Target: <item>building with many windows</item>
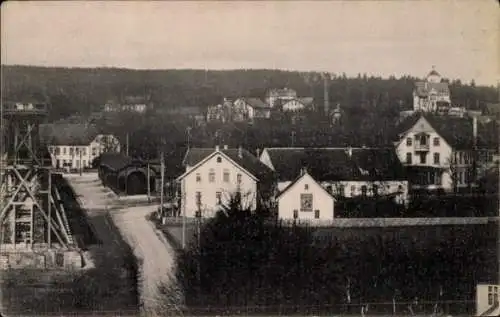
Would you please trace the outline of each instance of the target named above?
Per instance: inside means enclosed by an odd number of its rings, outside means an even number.
[[[257,157],[241,147],[236,149],[216,146],[215,149],[207,148],[191,148],[187,151],[183,161],[186,171],[176,179],[180,186],[180,196],[181,215],[188,217],[212,217],[233,199],[238,199],[241,203],[242,207],[254,210],[262,203],[268,199],[267,195],[271,192],[272,182],[272,171],[265,165],[260,162]]]
[[[416,114],[402,121],[398,127],[399,134],[395,143],[396,151],[400,160],[407,168],[409,179],[413,189],[443,189],[448,191],[457,188],[466,187],[474,183],[483,166],[488,165],[493,159],[493,155],[497,152],[498,144],[498,131],[494,122],[482,124],[475,118],[464,118],[439,116],[428,114]]]
[[[84,124],[45,124],[40,126],[40,134],[41,142],[47,146],[51,155],[53,168],[67,168],[74,169],[87,168],[91,167],[93,160],[103,153],[108,152],[120,152],[120,144],[118,140],[115,136],[111,135],[99,134],[95,126]]]
[[[436,112],[447,113],[451,105],[451,98],[448,83],[442,81],[441,75],[433,68],[424,81],[415,82],[415,87],[413,91],[413,110],[423,112]]]

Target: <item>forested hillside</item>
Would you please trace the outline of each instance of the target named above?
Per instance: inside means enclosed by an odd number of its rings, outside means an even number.
[[[262,97],[268,88],[285,86],[295,89],[300,96],[313,96],[320,105],[323,100],[323,85],[321,74],[272,70],[238,70],[216,71],[192,70],[136,70],[109,68],[52,68],[25,66],[2,66],[2,77],[3,87],[2,96],[4,100],[47,97],[52,105],[51,117],[55,119],[75,113],[87,114],[96,109],[110,98],[115,98],[125,95],[149,95],[156,107],[186,107],[195,106],[203,108],[218,101],[223,97],[249,96]],[[338,74],[329,82],[329,96],[332,104],[340,103],[343,108],[364,106],[381,108],[385,106],[395,110],[408,109],[412,107],[412,93],[414,82],[419,78],[409,77],[384,79],[360,74],[354,78],[348,78],[343,74]],[[450,86],[453,102],[471,108],[479,108],[486,102],[496,101],[497,93],[494,87],[480,87],[470,83],[466,85],[458,81],[451,81]]]

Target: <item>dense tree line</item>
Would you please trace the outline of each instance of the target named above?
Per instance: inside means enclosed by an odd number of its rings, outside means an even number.
[[[438,302],[468,300],[473,298],[476,283],[495,279],[496,265],[493,251],[495,243],[494,227],[477,226],[440,228],[425,227],[419,228],[378,229],[374,232],[356,232],[330,228],[316,229],[304,227],[287,227],[269,224],[261,214],[243,210],[233,205],[202,225],[199,240],[194,239],[187,249],[178,254],[176,276],[185,299],[185,304],[190,313],[207,313],[208,306],[218,312],[224,309],[231,311],[244,311],[246,307],[262,307],[260,312],[273,313],[280,311],[290,313],[322,312],[339,313],[354,305],[358,314],[360,304],[390,302],[406,303],[414,300]],[[469,309],[465,303],[440,308],[450,311]],[[391,310],[391,305],[373,306],[372,311],[387,312]]]
[[[312,96],[321,107],[323,99],[323,84],[321,74],[312,72],[298,72],[274,70],[238,70],[216,71],[190,70],[137,70],[110,68],[53,68],[22,66],[2,66],[3,76],[3,99],[47,98],[52,106],[52,117],[57,118],[76,113],[86,114],[95,111],[109,99],[130,95],[137,95],[150,97],[152,103],[159,108],[198,107],[204,108],[219,101],[224,97],[233,97],[246,96],[263,97],[267,89],[275,87],[289,87],[297,90],[299,96]],[[412,92],[415,82],[418,78],[407,76],[400,78],[391,77],[386,79],[359,74],[353,78],[349,78],[343,74],[332,76],[328,86],[331,105],[339,104],[346,109],[352,107],[368,107],[383,108],[388,106],[406,109],[412,108]],[[450,86],[453,102],[471,108],[481,107],[486,102],[497,101],[497,94],[494,87],[477,86],[473,83],[463,84],[457,80],[451,80]]]

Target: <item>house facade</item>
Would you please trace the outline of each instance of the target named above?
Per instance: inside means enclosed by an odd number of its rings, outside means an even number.
[[[108,100],[105,104],[103,108],[104,112],[112,112],[127,111],[140,113],[144,113],[147,109],[153,107],[149,100],[149,97],[147,98],[140,96],[126,96],[120,101],[112,100]]]
[[[282,104],[288,101],[293,100],[297,98],[297,93],[295,90],[288,88],[284,87],[286,88],[278,89],[271,89],[266,92],[265,100],[268,105],[272,108],[273,108],[279,104]]]
[[[440,74],[433,68],[424,81],[415,82],[415,87],[413,91],[413,111],[430,112],[439,112],[446,113],[451,106],[451,100],[449,87],[447,83],[443,82]]]
[[[350,198],[360,196],[389,196],[399,203],[406,203],[408,195],[408,181],[403,167],[393,149],[363,148],[265,148],[260,155],[261,161],[272,169],[277,174],[277,191],[281,192],[291,184],[301,172],[302,168],[306,167],[309,174],[328,192],[336,197]]]
[[[300,111],[313,108],[313,98],[311,97],[302,97],[304,98],[300,98],[289,100],[284,101],[281,106],[283,111],[292,112]]]
[[[481,166],[493,160],[493,155],[496,151],[495,126],[488,124],[479,124],[477,118],[444,117],[442,116],[416,114],[404,120],[400,125],[398,140],[395,144],[396,151],[401,162],[407,168],[412,188],[432,190],[442,189],[448,191],[459,188],[467,187],[473,184]]]
[[[276,199],[278,207],[278,219],[287,220],[296,219],[313,220],[311,219],[326,220],[334,220],[334,210],[335,198],[323,187],[304,169],[299,177],[282,190]]]
[[[249,119],[252,120],[256,118],[269,119],[271,115],[271,107],[258,98],[239,98],[235,100],[234,105],[235,111],[238,113],[243,113],[244,115],[241,121]]]
[[[272,172],[249,152],[241,148],[235,149],[217,147],[215,149],[195,148],[188,149],[183,162],[186,170],[177,180],[180,186],[181,214],[190,217],[200,216],[205,218],[213,216],[233,199],[237,197],[241,202],[242,208],[247,208],[254,210],[258,207],[261,197],[260,190],[265,188],[267,182],[266,177]]]
[[[115,136],[111,135],[99,134],[95,127],[83,124],[51,124],[49,125],[41,125],[40,130],[40,135],[42,143],[46,145],[51,156],[52,164],[53,168],[60,168],[81,169],[90,168],[94,159],[103,153],[108,152],[120,152],[120,142]]]

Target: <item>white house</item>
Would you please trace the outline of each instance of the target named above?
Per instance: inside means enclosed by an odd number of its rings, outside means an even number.
[[[297,93],[295,90],[288,88],[284,87],[286,88],[278,89],[271,89],[266,92],[266,96],[265,99],[267,104],[272,108],[273,108],[279,103],[283,103],[287,101],[292,100],[297,98]]]
[[[428,114],[415,114],[402,121],[398,126],[399,132],[398,139],[395,143],[396,151],[400,160],[407,168],[411,186],[416,189],[423,188],[431,190],[442,189],[449,191],[455,188],[465,187],[474,182],[474,153],[473,149],[475,143],[478,148],[477,152],[476,168],[480,168],[482,164],[487,163],[493,159],[493,153],[496,153],[498,133],[493,123],[480,124],[476,118],[445,117]]]
[[[446,113],[451,106],[451,100],[449,87],[447,83],[441,81],[441,75],[433,68],[424,81],[416,82],[413,92],[413,111],[432,112],[442,112]]]
[[[140,113],[144,113],[148,108],[152,106],[149,101],[149,97],[146,98],[141,96],[126,96],[119,102],[114,100],[110,100],[104,105],[103,110],[106,112],[127,111]]]
[[[271,186],[269,177],[273,172],[249,152],[241,148],[236,149],[222,148],[216,147],[215,149],[199,148],[191,148],[187,151],[183,161],[186,171],[176,179],[180,183],[181,199],[181,214],[187,217],[195,217],[198,210],[200,217],[211,217],[234,197],[240,197],[243,208],[257,209],[262,197],[260,190],[266,190],[266,186]]]
[[[314,178],[304,169],[299,177],[298,177],[285,188],[281,192],[276,198],[278,206],[278,219],[288,220],[293,219],[302,219],[309,220],[313,219],[326,220],[334,220],[334,208],[335,198],[327,190],[314,180]]]
[[[295,111],[299,111],[307,109],[311,109],[313,105],[313,98],[311,97],[301,97],[303,98],[298,98],[285,101],[282,103],[282,107],[283,111],[290,111],[294,112]]]
[[[271,107],[258,98],[249,98],[244,97],[234,100],[234,108],[245,113],[245,117],[251,120],[255,118],[263,118],[267,119],[270,118],[271,112]]]
[[[397,203],[407,203],[408,183],[405,171],[396,154],[394,149],[378,148],[264,148],[259,159],[276,173],[277,181],[277,190],[281,192],[292,183],[301,172],[303,167],[307,167],[308,174],[312,176],[318,183],[330,193],[339,197],[374,196],[392,196]]]
[[[41,142],[47,146],[51,155],[52,163],[52,167],[59,168],[67,167],[72,169],[89,168],[96,157],[105,152],[120,152],[120,144],[117,138],[112,135],[99,134],[94,126],[85,124],[47,124],[45,125],[40,125],[40,132]]]

